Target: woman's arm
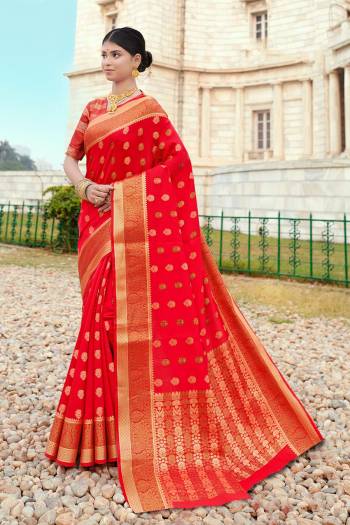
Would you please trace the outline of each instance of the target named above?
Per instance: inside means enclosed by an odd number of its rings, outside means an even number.
[[[85,178],[79,167],[79,161],[84,155],[84,146],[83,139],[84,135],[82,131],[87,123],[87,106],[86,106],[79,122],[73,135],[67,150],[70,154],[66,153],[63,165],[64,172],[74,186],[80,181]],[[110,201],[106,202],[109,193],[113,186],[101,184],[93,183],[87,187],[85,194],[87,200],[96,206],[101,207],[101,211],[107,211],[110,207]]]
[[[105,200],[113,186],[108,184],[100,184],[92,183],[87,187],[86,192],[86,200],[92,203],[96,206],[101,206],[102,202]],[[78,164],[78,160],[68,155],[66,155],[63,166],[65,173],[74,186],[81,180],[85,178],[80,169]],[[104,206],[101,211],[107,211],[111,206]],[[96,198],[98,202],[96,204]],[[107,202],[102,204],[108,204]]]
[[[66,155],[64,160],[63,167],[65,173],[74,186],[82,179],[84,178],[84,176],[81,171],[78,164],[78,160],[68,155]]]

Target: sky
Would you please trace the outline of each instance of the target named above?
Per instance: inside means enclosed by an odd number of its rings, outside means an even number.
[[[6,140],[14,147],[20,146],[27,149],[32,160],[42,159],[50,163],[53,169],[62,169],[65,147],[67,142],[67,131],[69,104],[69,80],[64,74],[72,70],[76,17],[76,0],[0,0],[0,140]]]

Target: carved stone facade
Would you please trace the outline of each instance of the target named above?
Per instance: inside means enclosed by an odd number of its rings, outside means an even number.
[[[141,30],[154,59],[152,67],[138,77],[138,84],[145,92],[155,95],[166,108],[189,149],[195,166],[208,168],[235,163],[274,160],[325,159],[339,155],[350,157],[350,2],[343,0],[318,0],[317,4],[306,0],[223,0],[202,2],[200,7],[194,0],[173,0],[169,10],[169,2],[162,0],[78,0],[76,43],[73,70],[67,73],[71,83],[71,110],[69,132],[71,132],[82,108],[89,98],[108,93],[111,85],[100,70],[100,47],[104,34],[113,27],[130,25]]]
[[[137,83],[145,92],[155,96],[166,109],[189,151],[194,168],[201,212],[245,212],[259,203],[269,213],[279,210],[302,215],[299,202],[308,202],[304,215],[311,211],[339,216],[349,208],[350,160],[350,0],[219,0],[215,2],[187,0],[77,0],[77,19],[74,64],[72,70],[66,73],[70,80],[71,106],[67,136],[68,140],[86,102],[94,97],[107,94],[112,86],[101,71],[100,50],[103,37],[112,27],[133,26],[143,33],[154,60],[152,66],[138,77]],[[277,169],[283,182],[276,199],[276,191],[270,192],[265,183]],[[326,183],[315,190],[315,196],[320,192],[324,199],[310,202],[310,179]],[[334,185],[327,185],[330,165],[338,174]],[[255,181],[248,189],[243,186],[248,181]],[[249,204],[243,197],[249,195]],[[334,205],[329,204],[330,196]]]

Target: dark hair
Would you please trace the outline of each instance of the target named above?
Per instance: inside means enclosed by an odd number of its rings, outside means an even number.
[[[142,57],[138,69],[141,73],[152,64],[152,56],[151,52],[145,49],[145,40],[141,32],[131,27],[126,26],[124,27],[113,29],[107,33],[103,39],[102,44],[108,41],[112,42],[124,48],[132,55],[140,53]]]

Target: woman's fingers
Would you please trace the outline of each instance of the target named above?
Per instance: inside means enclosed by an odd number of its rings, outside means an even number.
[[[105,199],[109,194],[111,190],[109,186],[107,185],[103,185],[102,189],[100,184],[99,186],[95,188],[94,195],[96,197],[99,199]]]
[[[111,209],[111,201],[109,193],[104,200],[97,204],[95,205],[98,206],[100,211],[106,211],[109,209]]]
[[[108,196],[108,192],[106,193],[102,192],[95,188],[91,190],[91,198],[93,203],[97,206],[101,206],[101,204],[103,204]]]
[[[113,187],[111,184],[99,184],[98,187],[99,190],[105,193],[109,193]]]
[[[93,203],[95,207],[99,207],[100,208],[106,204],[108,198],[110,203],[110,193],[113,188],[113,186],[109,184],[97,184],[93,183],[95,184],[89,186],[89,200]]]
[[[103,198],[107,196],[110,190],[105,190],[97,188],[96,190],[95,188],[95,192],[96,196],[100,197],[104,197]]]
[[[111,207],[110,203],[105,203],[99,208],[99,212],[100,211],[104,212],[110,210],[111,208]]]

